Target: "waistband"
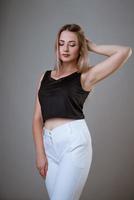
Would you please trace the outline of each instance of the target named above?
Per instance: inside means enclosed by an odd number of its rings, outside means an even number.
[[[70,125],[75,126],[76,124],[76,126],[80,125],[81,126],[82,125],[87,126],[86,121],[85,119],[76,119],[78,120],[74,120],[67,122],[66,122],[63,124],[59,125],[52,129],[52,130],[45,127],[43,127],[43,132],[46,132],[50,134],[54,134],[56,132],[60,131],[62,129],[66,129],[68,126],[72,126]]]

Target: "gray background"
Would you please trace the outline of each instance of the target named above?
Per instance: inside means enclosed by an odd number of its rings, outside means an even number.
[[[37,82],[42,72],[48,69],[53,69],[54,59],[54,44],[57,32],[61,26],[67,23],[77,23],[82,26],[87,36],[97,44],[114,44],[130,46],[133,48],[134,42],[133,36],[134,34],[133,21],[134,23],[133,0],[82,0],[84,1],[77,0],[67,1],[59,0],[55,1],[31,0],[4,0],[0,2],[0,66],[0,93],[1,116],[0,123],[1,130],[0,139],[0,200],[41,200],[48,199],[48,195],[42,178],[37,171],[35,164],[35,154],[32,133],[32,123],[33,109]],[[133,157],[134,149],[134,94],[133,90],[134,78],[133,54],[121,69],[97,84],[85,103],[84,110],[86,120],[91,133],[93,145],[93,160],[89,176],[81,198],[83,200],[134,200],[134,161]],[[107,57],[91,53],[89,56],[92,64],[98,63]]]

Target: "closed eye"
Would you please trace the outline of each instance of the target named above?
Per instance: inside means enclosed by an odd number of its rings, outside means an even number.
[[[73,44],[72,46],[70,43],[71,48],[72,47],[77,46]],[[60,46],[63,46],[65,44],[61,44],[59,43]]]

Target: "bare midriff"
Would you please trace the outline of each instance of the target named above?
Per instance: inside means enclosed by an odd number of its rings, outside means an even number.
[[[71,121],[75,120],[76,119],[64,118],[52,118],[47,120],[46,120],[44,124],[44,128],[46,128],[50,130],[51,130],[56,127],[68,122]]]

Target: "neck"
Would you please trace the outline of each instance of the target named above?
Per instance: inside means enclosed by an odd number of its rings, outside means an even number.
[[[63,72],[67,73],[71,71],[72,72],[73,71],[77,71],[78,69],[78,67],[76,63],[71,63],[73,62],[69,63],[66,63],[64,62],[61,64],[60,71]]]

